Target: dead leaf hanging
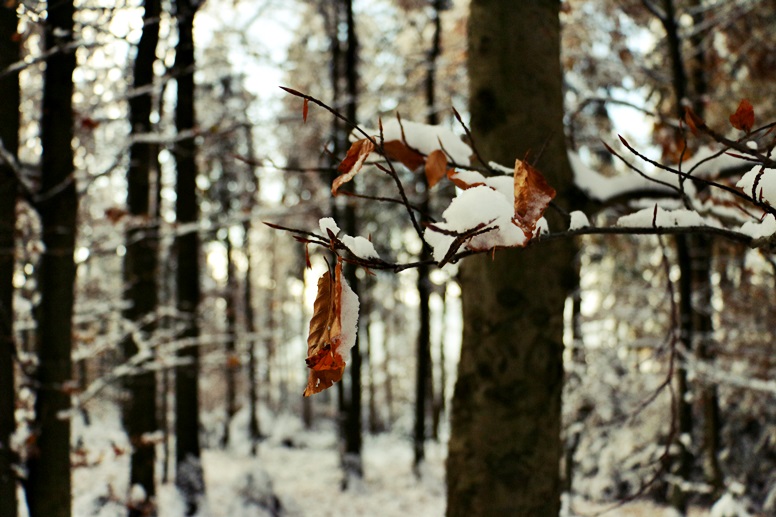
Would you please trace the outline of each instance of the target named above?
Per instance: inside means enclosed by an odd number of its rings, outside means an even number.
[[[391,140],[383,143],[383,150],[387,158],[391,160],[398,161],[407,167],[410,171],[414,171],[426,163],[426,160],[420,152],[411,148],[406,144],[399,140]]]
[[[443,151],[439,150],[434,150],[428,156],[425,165],[425,172],[427,181],[429,188],[434,187],[441,179],[445,177],[447,170],[447,158]]]
[[[748,99],[742,99],[735,113],[732,114],[729,118],[731,125],[735,128],[749,133],[753,127],[755,119],[753,107]]]
[[[340,186],[350,181],[361,169],[366,159],[374,149],[374,144],[368,139],[361,139],[352,144],[345,157],[339,165],[337,170],[342,174],[334,180],[331,191],[335,196]]]
[[[556,194],[555,190],[548,184],[540,172],[526,162],[518,159],[515,164],[514,183],[515,209],[515,223],[529,236],[533,234],[536,224]]]
[[[333,274],[329,271],[325,272],[319,280],[313,315],[310,324],[308,338],[308,356],[305,363],[310,370],[308,384],[304,392],[304,397],[321,392],[341,380],[345,367],[345,359],[351,345],[350,341],[355,341],[355,336],[348,336],[349,327],[355,327],[352,317],[358,314],[347,314],[348,318],[343,323],[343,307],[347,301],[346,296],[356,297],[342,278],[342,264],[338,261]]]

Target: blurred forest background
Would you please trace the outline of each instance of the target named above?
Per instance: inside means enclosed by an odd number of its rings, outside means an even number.
[[[365,128],[395,118],[445,126],[467,139],[452,107],[468,122],[467,27],[470,5],[466,0],[56,0],[6,0],[0,11],[0,517],[151,515],[442,515],[447,505],[444,465],[463,326],[458,264],[393,273],[351,268],[348,279],[360,297],[359,341],[342,382],[315,397],[301,397],[307,381],[307,334],[318,278],[327,266],[322,255],[261,222],[318,232],[318,219],[334,215],[348,234],[370,236],[380,255],[407,263],[427,256],[401,205],[368,198],[395,197],[394,185],[378,174],[359,176],[352,196],[331,197],[330,184],[349,145],[350,126],[312,104],[303,123],[302,100],[277,88],[283,84],[315,97]],[[577,238],[579,285],[567,298],[562,320],[565,364],[558,483],[548,497],[562,500],[563,515],[588,515],[622,502],[611,514],[773,515],[776,511],[776,267],[773,255],[726,240],[692,236],[588,236]],[[560,19],[565,142],[574,158],[607,177],[632,174],[605,149],[621,134],[639,151],[662,163],[675,163],[699,150],[678,122],[683,101],[722,133],[742,97],[752,100],[759,125],[776,120],[776,3],[765,0],[566,0],[542,2]],[[422,177],[399,170],[411,203],[437,216],[455,193],[451,184],[430,191]],[[590,221],[605,226],[630,209],[653,205],[652,195],[585,204]],[[718,181],[735,183],[742,169],[720,169]],[[493,39],[511,36],[495,25]]]

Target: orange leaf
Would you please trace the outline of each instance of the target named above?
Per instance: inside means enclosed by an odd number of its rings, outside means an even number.
[[[690,129],[693,135],[698,136],[699,132],[696,122],[697,116],[689,107],[685,107],[685,116],[684,118],[686,123]]]
[[[425,169],[426,177],[429,188],[433,187],[445,176],[446,172],[447,158],[443,151],[439,150],[435,150],[429,154],[426,160]]]
[[[83,130],[90,131],[95,129],[100,126],[100,122],[90,117],[86,116],[79,121]]]
[[[234,353],[227,354],[226,363],[227,368],[233,370],[239,368],[242,364],[239,356]]]
[[[306,122],[308,114],[309,104],[309,99],[305,98],[303,104],[303,122],[307,123]]]
[[[426,160],[422,154],[415,150],[410,148],[403,142],[399,140],[392,140],[383,143],[383,147],[386,157],[392,160],[398,161],[405,165],[409,170],[414,171],[426,163]]]
[[[374,144],[368,139],[361,139],[352,144],[345,157],[339,165],[337,170],[342,174],[334,180],[331,190],[333,195],[337,195],[338,190],[341,185],[348,182],[359,172],[368,156],[374,149]]]
[[[341,320],[342,304],[342,292],[341,263],[338,262],[335,268],[334,279],[328,270],[318,281],[318,290],[314,306],[314,312],[310,324],[308,338],[308,356],[305,362],[310,370],[308,384],[304,392],[305,397],[325,390],[341,379],[344,372],[345,363],[338,350],[339,345],[342,338],[342,324]]]
[[[104,212],[105,217],[112,223],[115,224],[128,215],[127,211],[121,208],[115,207],[107,207]]]
[[[735,113],[729,117],[730,122],[734,128],[745,131],[746,133],[750,132],[754,125],[755,120],[753,107],[748,99],[742,99]]]
[[[514,221],[529,237],[533,232],[536,224],[541,217],[551,201],[557,193],[546,181],[539,171],[526,162],[518,159],[515,164],[514,183],[515,205],[515,217]]]
[[[462,174],[454,169],[451,169],[446,172],[448,178],[452,181],[455,186],[463,190],[482,185],[485,185],[484,181],[484,177],[482,177],[483,181],[478,181],[470,182],[461,178]]]

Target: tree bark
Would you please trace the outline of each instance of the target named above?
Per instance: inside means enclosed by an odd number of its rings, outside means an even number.
[[[431,362],[430,309],[429,304],[431,289],[430,268],[424,264],[418,268],[417,288],[419,297],[418,315],[419,324],[417,343],[416,390],[414,438],[414,455],[413,468],[415,475],[419,477],[419,468],[425,457],[425,447],[427,413],[433,402],[432,361]],[[439,124],[436,109],[436,68],[441,46],[440,0],[433,0],[433,21],[434,29],[431,47],[428,52],[428,67],[425,82],[426,105],[427,111],[426,122],[431,125]],[[422,197],[419,204],[421,219],[430,211],[429,188],[423,174],[419,174],[418,187]],[[421,252],[420,260],[426,260],[430,258],[429,246],[424,245]]]
[[[574,241],[565,240],[521,250],[500,251],[466,259],[461,268],[464,330],[458,380],[453,394],[452,429],[447,466],[448,516],[496,515],[558,515],[560,507],[561,418],[563,313],[566,298],[577,287]],[[559,0],[516,2],[505,0],[473,0],[470,7],[468,68],[470,80],[471,131],[481,156],[511,166],[516,158],[536,157],[544,149],[536,165],[558,192],[556,203],[562,206],[573,202],[572,178],[564,143],[562,83],[559,41]],[[568,224],[550,210],[547,215],[551,227],[560,228]]]
[[[356,342],[351,350],[350,381],[349,397],[346,403],[346,412],[344,426],[344,445],[343,468],[345,472],[342,485],[347,488],[349,476],[363,477],[363,468],[361,455],[362,447],[361,363],[360,340],[356,336]],[[358,44],[356,36],[352,0],[338,0],[341,4],[341,13],[347,29],[344,51],[341,55],[343,62],[342,70],[345,80],[345,117],[352,122],[357,121],[358,75]],[[354,205],[349,201],[342,211],[343,231],[349,235],[358,235],[357,218]],[[357,297],[361,289],[355,266],[346,263],[343,272],[346,280]],[[337,137],[341,139],[340,149],[346,149],[349,128],[342,127]],[[344,190],[353,189],[353,183],[345,185]]]
[[[177,237],[177,309],[188,317],[187,326],[180,337],[189,342],[178,351],[178,358],[186,362],[176,368],[175,384],[176,484],[185,499],[187,516],[197,513],[199,499],[204,492],[204,479],[200,460],[198,379],[199,371],[199,352],[197,340],[199,336],[198,309],[201,296],[199,280],[200,246],[198,231],[191,231]],[[180,133],[189,132],[196,126],[194,99],[194,64],[193,20],[199,3],[195,0],[176,0],[179,40],[176,46],[175,70],[177,79],[177,102],[175,112],[176,129]],[[174,149],[177,172],[176,220],[179,226],[197,222],[199,217],[196,182],[197,168],[195,138],[191,136],[178,141]]]
[[[41,298],[36,313],[38,356],[39,363],[35,376],[37,388],[33,429],[35,437],[34,449],[28,461],[28,475],[26,489],[30,517],[70,517],[71,510],[70,420],[59,416],[70,408],[70,396],[67,391],[72,375],[72,319],[76,270],[73,256],[75,240],[78,199],[73,173],[73,117],[72,113],[73,73],[76,63],[75,52],[60,50],[47,59],[44,75],[41,128],[42,155],[41,160],[41,193],[36,206],[41,222],[43,248],[38,271]],[[45,27],[45,48],[51,51],[73,41],[73,0],[63,1],[48,5]]]
[[[18,508],[16,474],[12,468],[18,461],[10,446],[11,438],[15,430],[15,381],[14,362],[15,354],[13,292],[14,257],[16,217],[16,205],[18,194],[18,183],[11,164],[5,163],[0,157],[0,517],[16,517]],[[18,73],[12,73],[0,78],[0,97],[3,101],[0,105],[0,143],[7,152],[16,158],[19,142],[19,112],[20,94]],[[20,58],[20,50],[17,32],[18,20],[15,9],[7,6],[0,6],[0,72]]]
[[[129,308],[124,311],[124,317],[138,325],[157,310],[158,236],[154,218],[152,198],[156,196],[156,189],[152,189],[152,174],[156,173],[157,158],[152,144],[135,142],[131,145],[127,183],[127,210],[139,220],[145,219],[149,224],[131,227],[126,234],[126,253],[124,259],[124,279]],[[130,465],[130,487],[137,485],[143,488],[146,498],[129,507],[129,517],[155,515],[155,443],[143,439],[145,435],[155,432],[158,428],[156,405],[156,375],[154,371],[145,371],[127,377],[125,381],[127,396],[123,409],[123,423],[132,445]],[[143,33],[139,42],[134,67],[134,90],[142,91],[153,84],[153,68],[159,36],[159,17],[161,9],[159,0],[145,0]],[[129,114],[132,134],[146,134],[151,132],[152,97],[150,91],[132,96],[129,100]],[[131,360],[140,350],[131,333],[122,344],[125,362]],[[140,330],[150,334],[156,325],[144,325]]]

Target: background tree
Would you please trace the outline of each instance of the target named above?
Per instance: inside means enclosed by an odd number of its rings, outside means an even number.
[[[16,205],[19,187],[16,168],[19,142],[19,82],[18,71],[0,75],[0,98],[5,99],[0,105],[0,200],[0,517],[13,517],[17,516],[17,477],[13,467],[17,460],[11,450],[11,439],[16,428],[15,417],[16,398],[15,369],[16,346],[15,342],[13,298],[14,294],[13,277],[15,268]],[[0,74],[20,59],[17,13],[8,4],[0,7]]]
[[[36,310],[36,333],[39,364],[35,373],[36,391],[34,433],[36,437],[33,451],[27,461],[28,475],[25,488],[30,517],[70,517],[71,508],[70,420],[60,416],[70,408],[70,394],[72,374],[72,341],[74,294],[76,270],[74,258],[78,201],[73,163],[73,117],[72,110],[73,74],[76,64],[75,53],[68,46],[73,40],[74,2],[66,0],[49,6],[45,26],[45,48],[53,53],[47,59],[43,82],[41,130],[41,175],[40,192],[36,199],[35,207],[40,217],[43,249],[39,266],[40,302]]]
[[[566,298],[576,286],[573,242],[569,240],[526,250],[496,252],[494,257],[482,256],[467,259],[461,269],[464,334],[452,409],[452,428],[447,465],[447,515],[488,515],[507,514],[558,515],[560,507],[559,467],[562,448],[560,440],[561,396],[563,381],[563,311]],[[557,203],[567,207],[571,202],[572,179],[563,137],[563,109],[559,9],[558,0],[513,3],[508,1],[473,0],[470,5],[468,66],[470,85],[471,130],[480,154],[509,167],[516,158],[532,160],[559,192]],[[563,225],[562,218],[550,213],[550,227]]]
[[[125,384],[128,391],[124,411],[124,424],[132,446],[130,469],[130,485],[143,488],[144,500],[134,500],[128,515],[137,517],[155,513],[153,500],[156,492],[155,473],[155,443],[148,437],[158,429],[156,402],[157,395],[156,372],[146,369],[152,359],[147,341],[154,329],[158,300],[157,288],[158,268],[158,214],[151,211],[159,204],[151,201],[157,197],[157,189],[151,187],[159,182],[158,162],[155,144],[137,141],[130,145],[129,164],[127,175],[127,210],[133,219],[126,238],[126,253],[124,257],[124,280],[130,305],[125,315],[137,328],[128,334],[123,344],[124,360],[135,363],[139,371],[127,377]],[[161,7],[159,0],[148,0],[144,2],[143,31],[138,46],[133,70],[134,92],[129,101],[129,116],[132,136],[136,137],[152,133],[152,92]],[[148,355],[145,361],[137,362],[135,356],[142,352]],[[137,338],[145,339],[147,343],[136,343]]]
[[[177,178],[176,193],[176,218],[179,234],[176,241],[177,282],[177,308],[186,318],[186,328],[179,337],[187,341],[177,354],[182,363],[176,368],[175,391],[176,482],[186,502],[186,515],[194,515],[197,511],[200,496],[204,493],[204,477],[201,464],[200,427],[199,412],[200,408],[198,379],[199,373],[199,338],[200,270],[199,213],[196,182],[198,171],[194,130],[196,126],[194,77],[195,61],[193,30],[193,21],[199,5],[198,0],[178,0],[175,5],[178,23],[178,41],[175,48],[175,66],[177,89],[175,113],[175,124],[179,137],[174,148]]]

